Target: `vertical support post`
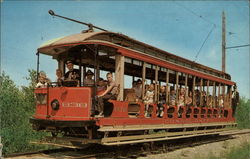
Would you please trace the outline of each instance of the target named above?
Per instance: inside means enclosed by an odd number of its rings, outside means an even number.
[[[207,94],[206,99],[206,106],[208,106],[209,102],[208,104],[209,100],[209,86],[210,82],[211,81],[207,80],[207,89],[206,96]]]
[[[36,53],[37,57],[37,77],[36,82],[38,83],[39,76],[39,72],[40,58],[40,53],[38,52]]]
[[[218,99],[219,99],[221,92],[221,83],[219,83],[218,92]]]
[[[230,84],[229,89],[229,108],[232,108],[232,86]]]
[[[166,74],[166,104],[169,104],[169,94],[168,89],[169,85],[168,87],[169,79],[169,69],[167,69]]]
[[[187,84],[188,78],[188,74],[185,74],[185,89],[184,102],[184,106],[186,106],[186,100],[188,95]]]
[[[196,106],[195,91],[196,80],[196,76],[193,76],[193,83],[192,92],[193,98],[192,96],[193,99],[192,100],[193,106]]]
[[[83,78],[82,77],[82,49],[79,56],[79,70],[80,74],[79,87],[83,86],[82,85]]]
[[[119,92],[117,98],[118,101],[123,101],[123,96],[124,96],[123,92],[124,88],[124,58],[125,60],[124,56],[123,56],[119,54],[118,54],[116,55],[115,56],[115,80],[119,85]]]
[[[158,89],[158,85],[159,87],[158,80],[158,71],[159,67],[157,64],[155,71],[155,94],[154,98],[156,98],[154,100],[157,104],[158,100],[158,94],[159,96]]]
[[[177,70],[176,72],[176,99],[175,104],[177,105],[178,104],[179,94],[178,86],[179,82],[179,74]]]
[[[225,66],[226,56],[226,28],[225,24],[226,26],[225,21],[226,19],[224,11],[222,13],[222,72],[224,72],[225,74],[226,70]]]
[[[85,83],[84,82],[86,71],[86,67],[87,66],[83,65],[83,69],[82,73],[84,74],[82,74],[83,80],[83,86]]]
[[[217,106],[216,105],[216,98],[215,100],[216,92],[216,84],[217,83],[213,82],[213,107]]]
[[[97,92],[97,71],[96,73],[97,60],[99,49],[98,44],[95,44],[95,48],[94,63],[94,96],[96,96]]]
[[[203,92],[202,88],[203,84],[203,79],[201,77],[200,82],[200,107],[202,107],[204,103],[203,102]]]
[[[144,98],[145,94],[145,90],[146,76],[146,62],[143,62],[142,75],[142,100]]]
[[[65,72],[64,65],[64,61],[60,59],[58,59],[58,69],[60,69],[63,75]]]
[[[227,104],[225,93],[225,84],[223,82],[222,87],[222,94],[223,106],[225,109],[225,105]]]
[[[100,75],[100,67],[99,69],[100,65],[99,60],[97,55],[97,61],[96,72],[96,76],[97,76],[96,80],[99,81]]]

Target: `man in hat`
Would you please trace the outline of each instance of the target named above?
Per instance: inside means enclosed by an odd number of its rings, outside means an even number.
[[[236,84],[232,87],[234,88],[232,94],[232,106],[233,116],[235,116],[236,109],[239,104],[240,99],[239,92],[237,90],[237,85]]]
[[[93,75],[95,74],[90,70],[89,69],[86,73],[86,75],[84,81],[84,85],[91,86],[95,85],[94,84]]]
[[[80,81],[80,71],[78,69],[74,69],[74,65],[73,65],[72,61],[67,61],[66,64],[68,71],[64,76],[64,79],[67,80],[76,80]]]

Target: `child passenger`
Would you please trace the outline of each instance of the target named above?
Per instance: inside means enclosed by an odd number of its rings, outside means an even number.
[[[64,78],[61,70],[59,69],[56,70],[57,81],[56,79],[57,85],[59,87],[63,86],[63,82]]]
[[[49,81],[51,80],[47,78],[45,72],[41,71],[39,74],[38,82],[36,86],[36,88],[46,88],[51,81]]]
[[[143,99],[144,100],[145,108],[145,117],[149,117],[149,105],[153,103],[154,99],[153,101],[154,95],[154,84],[150,84],[149,87],[149,88],[146,93],[146,94]]]
[[[159,98],[159,102],[157,106],[158,106],[158,110],[157,115],[158,117],[162,118],[164,113],[164,104],[166,104],[166,86],[162,86],[160,87]]]

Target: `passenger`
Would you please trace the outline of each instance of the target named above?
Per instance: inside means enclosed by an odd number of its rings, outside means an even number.
[[[149,117],[149,105],[153,103],[154,99],[153,101],[154,97],[154,84],[150,84],[149,87],[149,88],[146,93],[146,96],[145,94],[143,101],[144,99],[145,109],[145,117]]]
[[[189,91],[189,93],[186,100],[186,104],[187,106],[191,106],[192,104],[192,97],[193,99],[192,91]]]
[[[145,95],[146,93],[149,89],[149,84],[145,84]]]
[[[219,103],[218,101],[218,97],[216,96],[215,95],[215,100],[214,107],[218,107]]]
[[[180,117],[181,116],[180,107],[184,107],[185,105],[185,89],[183,88],[181,88],[179,92],[178,100],[177,103],[177,107],[178,117]]]
[[[136,86],[134,88],[136,96],[137,99],[141,99],[142,97],[142,86],[141,88],[142,84],[142,82],[139,78],[136,82]]]
[[[99,80],[97,86],[97,95],[99,95],[103,93],[106,89],[106,85],[107,86],[103,78],[99,78]]]
[[[211,108],[213,105],[212,106],[213,100],[212,95],[209,95],[208,98],[207,106]]]
[[[183,88],[181,88],[179,93],[179,97],[177,105],[179,110],[179,106],[180,107],[184,106],[185,102],[184,104],[185,98],[185,89]]]
[[[157,106],[158,106],[158,110],[157,115],[158,117],[162,118],[164,113],[164,104],[166,104],[166,86],[162,86],[160,87],[159,98],[159,102]]]
[[[202,103],[203,105],[201,106],[205,107],[207,105],[207,101],[205,100],[207,100],[206,96],[207,96],[205,91],[202,91]]]
[[[195,91],[195,98],[196,106],[200,106],[200,92],[197,88]]]
[[[220,95],[218,100],[219,104],[219,108],[223,108],[224,106],[224,102],[223,95]]]
[[[74,65],[73,65],[72,61],[67,61],[66,63],[68,70],[68,72],[64,75],[64,79],[67,80],[76,80],[80,81],[80,71],[78,69],[74,69]]]
[[[135,82],[134,80],[132,83],[132,89],[136,89],[135,88],[137,84],[136,80]]]
[[[170,106],[174,106],[176,101],[176,93],[173,86],[171,86],[170,89],[170,104],[169,102]]]
[[[118,92],[118,84],[113,80],[113,76],[112,73],[107,73],[106,78],[107,76],[108,83],[107,88],[102,94],[97,96],[98,98],[97,97],[98,102],[97,109],[99,111],[99,115],[96,117],[104,117],[103,110],[104,112],[104,102],[108,101],[110,99],[115,100],[117,98]]]
[[[231,107],[232,105],[233,117],[235,115],[236,109],[236,108],[239,104],[239,92],[237,90],[237,85],[235,85],[233,86],[234,90],[233,88],[232,98],[232,102],[231,100],[232,104]]]
[[[49,78],[47,78],[45,72],[41,71],[39,74],[37,86],[36,84],[36,88],[44,88],[48,87],[48,86],[51,82]]]
[[[64,76],[63,78],[62,71],[59,69],[56,70],[57,81],[56,79],[57,85],[59,87],[63,86]]]
[[[94,73],[90,70],[89,69],[86,73],[86,75],[84,81],[84,85],[91,86],[95,85],[94,84],[94,80],[93,79]]]

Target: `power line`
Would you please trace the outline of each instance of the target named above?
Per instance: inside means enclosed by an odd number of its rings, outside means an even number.
[[[250,44],[246,45],[242,45],[229,47],[226,47],[226,49],[237,48],[241,47],[245,47],[250,46]]]
[[[196,61],[200,53],[200,52],[204,45],[207,40],[214,29],[215,28],[215,24],[210,31],[202,44],[195,57],[194,62]]]
[[[221,28],[222,27],[221,24],[216,24],[213,22],[207,19],[201,15],[198,14],[192,10],[185,6],[181,4],[174,1],[177,5],[183,8],[194,15],[207,22],[213,25],[218,26]],[[230,35],[232,35],[232,37],[236,38],[240,41],[243,42],[243,40],[239,38],[240,37],[235,34],[237,33],[231,34],[233,32],[228,31],[226,32]],[[228,24],[228,26],[232,27],[231,24]]]
[[[203,16],[196,13],[187,7],[181,4],[174,1],[175,3],[185,9],[189,12],[198,17],[209,23],[214,25],[216,26],[218,25],[203,17]]]

